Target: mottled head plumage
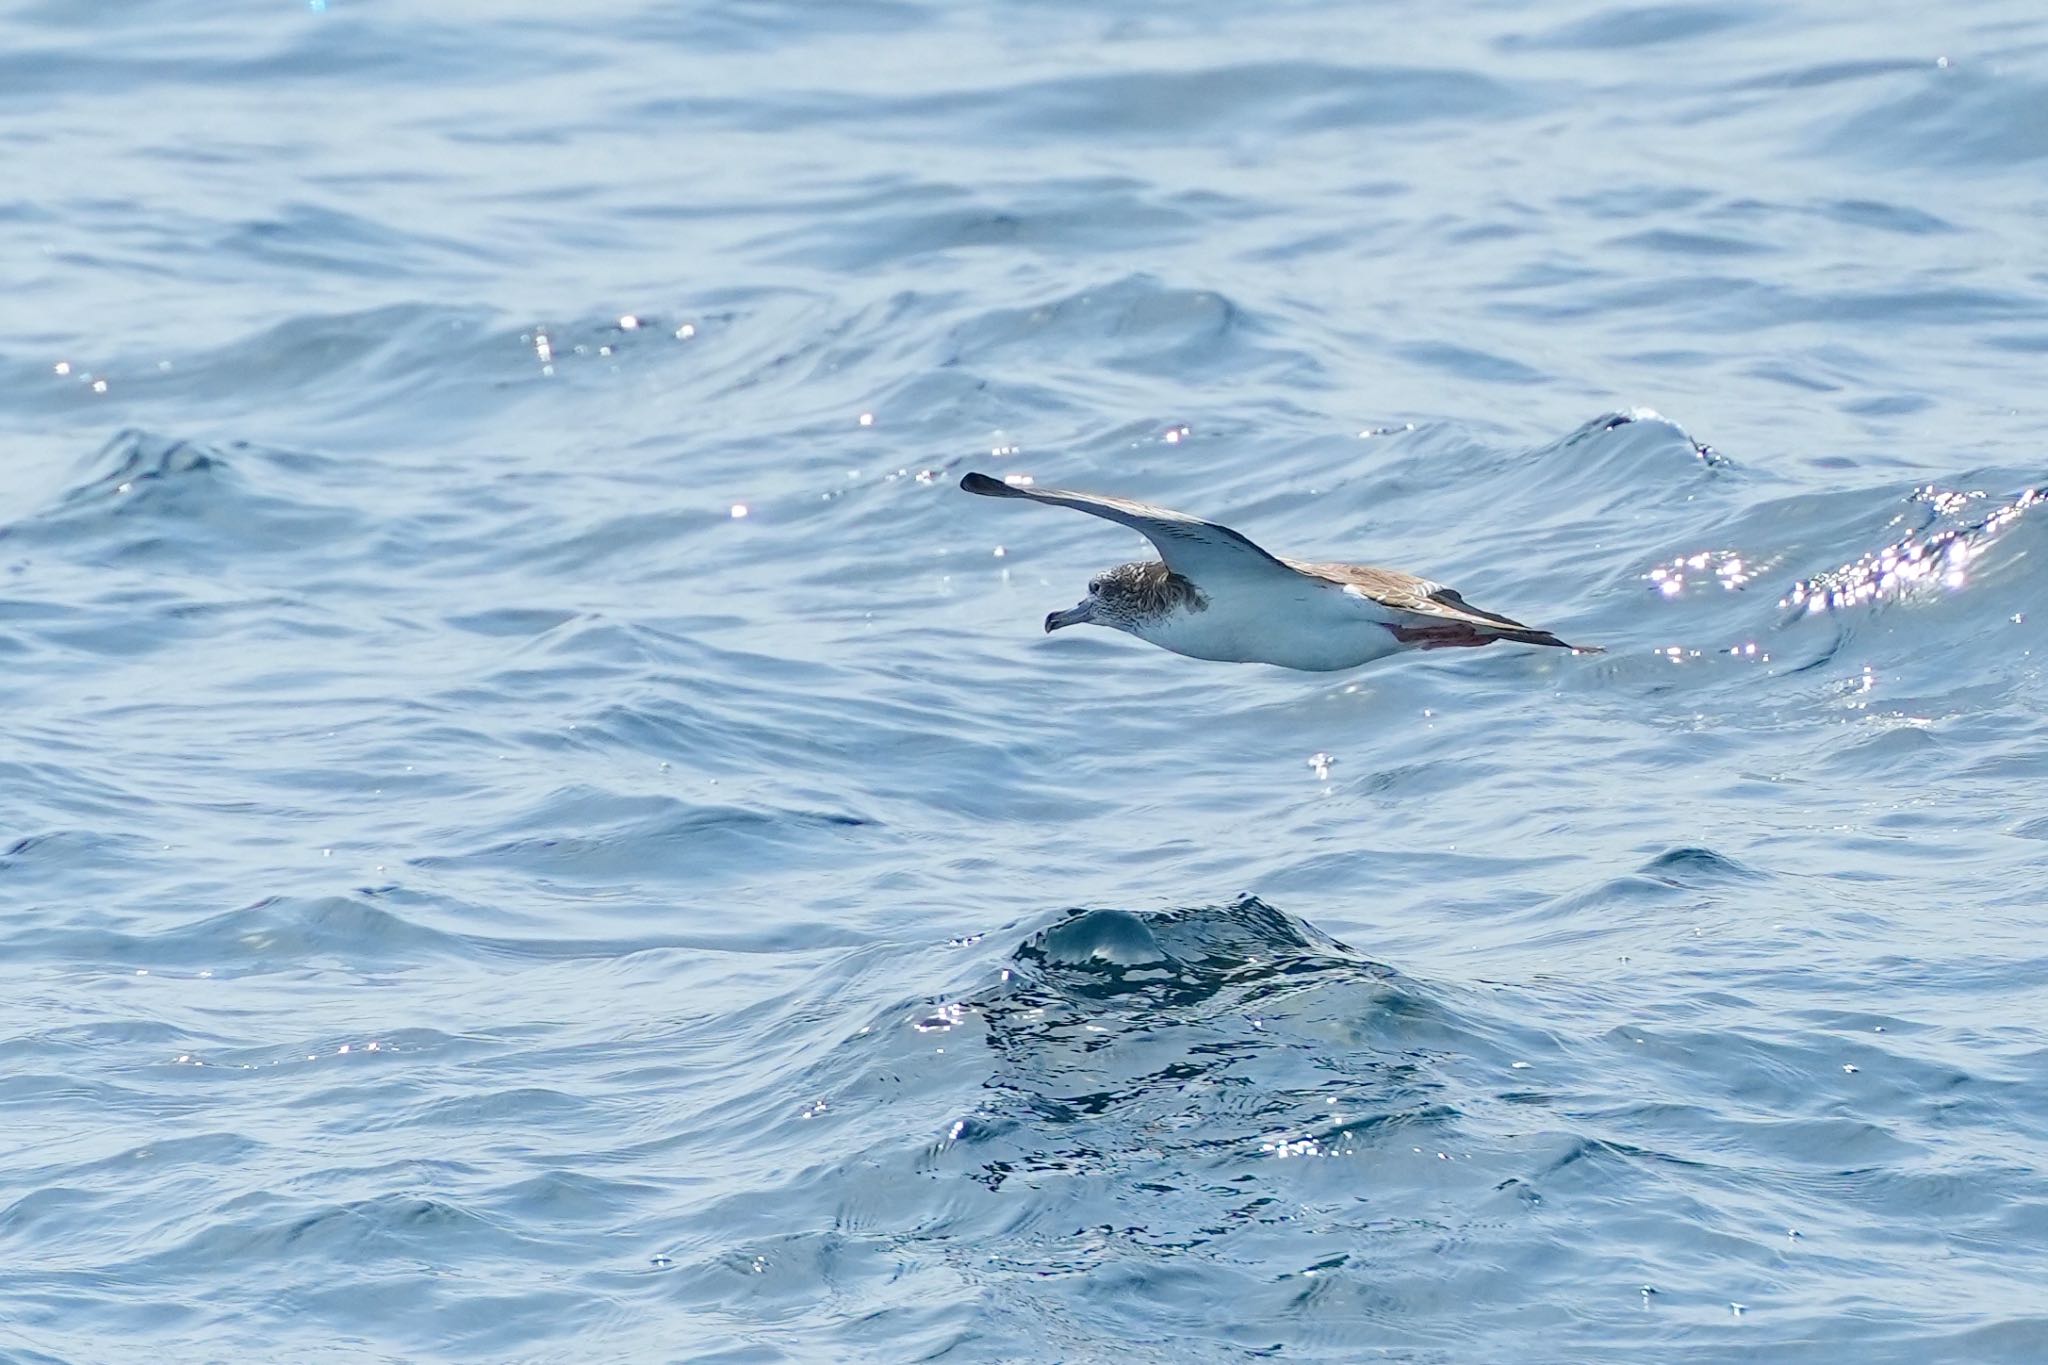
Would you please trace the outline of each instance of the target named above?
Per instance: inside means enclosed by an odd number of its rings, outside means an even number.
[[[1096,624],[1133,633],[1142,623],[1180,611],[1203,611],[1209,601],[1189,580],[1168,570],[1162,561],[1126,563],[1100,573],[1088,582],[1088,596],[1074,608],[1047,616],[1044,628],[1049,632],[1070,624]]]

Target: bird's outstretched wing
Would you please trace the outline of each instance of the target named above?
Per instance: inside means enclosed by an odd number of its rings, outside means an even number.
[[[1149,539],[1171,572],[1193,580],[1222,575],[1239,576],[1293,575],[1298,571],[1233,529],[1176,511],[1114,497],[1053,488],[1012,485],[984,474],[969,472],[959,484],[966,491],[987,496],[1022,499],[1079,510],[1134,529]]]

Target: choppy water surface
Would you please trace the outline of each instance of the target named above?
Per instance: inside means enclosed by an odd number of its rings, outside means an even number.
[[[943,5],[65,5],[1,15],[0,465],[0,1356],[11,1361],[310,1360],[1966,1360],[2048,1359],[2048,970],[2043,639],[2048,23],[2037,5]],[[1226,519],[1282,552],[1413,567],[1609,655],[1490,648],[1321,677],[1190,662],[1106,633],[1037,628],[1136,540],[1092,519],[959,495],[974,467],[1155,499]]]

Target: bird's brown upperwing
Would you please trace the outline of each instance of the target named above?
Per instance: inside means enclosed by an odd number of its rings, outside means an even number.
[[[1422,632],[1443,634],[1442,644],[1483,644],[1498,639],[1571,649],[1583,653],[1603,653],[1599,647],[1571,645],[1550,632],[1534,628],[1504,616],[1473,607],[1455,590],[1412,574],[1370,566],[1285,560],[1297,572],[1356,589],[1387,607],[1469,630],[1470,638],[1451,638],[1463,632],[1438,632],[1428,623],[1418,625]]]

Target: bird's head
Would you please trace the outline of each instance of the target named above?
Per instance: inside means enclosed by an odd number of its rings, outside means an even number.
[[[1086,596],[1072,608],[1047,615],[1044,628],[1048,633],[1067,626],[1093,624],[1143,636],[1145,625],[1179,608],[1201,610],[1207,603],[1187,580],[1169,572],[1163,562],[1131,562],[1102,572],[1089,580]]]

